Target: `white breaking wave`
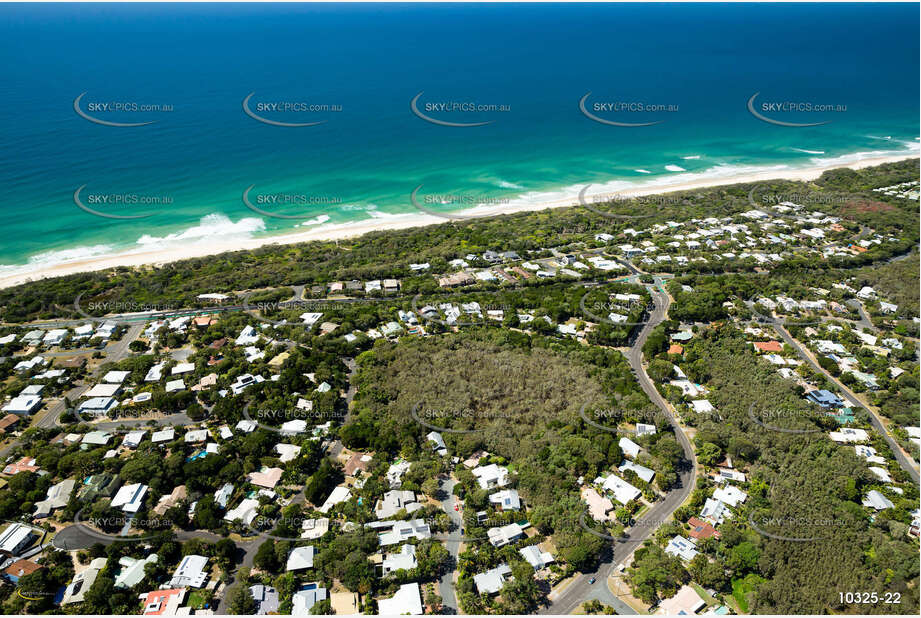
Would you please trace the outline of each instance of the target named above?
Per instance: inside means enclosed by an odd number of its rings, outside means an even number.
[[[266,230],[265,222],[260,218],[247,217],[234,222],[224,214],[213,213],[201,218],[199,224],[181,231],[160,237],[145,234],[137,240],[137,244],[147,249],[157,245],[165,245],[183,242],[232,237],[241,237],[250,238],[254,233]]]
[[[652,172],[648,170],[644,169],[636,169],[633,171],[640,173],[647,174],[651,174]]]
[[[701,158],[701,156],[699,155],[692,155],[688,156],[683,156],[682,159],[687,160],[697,160]]]
[[[807,154],[820,155],[825,154],[825,151],[817,150],[812,150],[804,149],[793,147],[791,147],[791,150]]]
[[[319,225],[324,223],[330,220],[330,216],[325,214],[321,214],[314,218],[303,222],[304,223],[298,224],[301,226],[308,226]]]
[[[27,265],[0,265],[0,272],[15,272],[19,270],[31,270],[37,267],[49,266],[82,260],[87,258],[110,254],[113,250],[113,246],[100,244],[96,245],[83,247],[78,247],[70,249],[48,251],[30,256]]]
[[[681,167],[677,165],[670,164],[665,166],[666,171],[678,172],[682,172],[687,171],[686,169]]]
[[[524,189],[524,187],[520,185],[502,180],[495,184],[501,188],[510,189]]]

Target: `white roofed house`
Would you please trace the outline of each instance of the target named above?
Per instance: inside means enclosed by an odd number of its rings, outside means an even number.
[[[474,583],[479,594],[488,594],[490,595],[499,593],[507,580],[512,578],[511,569],[508,565],[504,563],[483,573],[474,575]]]
[[[121,567],[115,577],[115,587],[122,589],[131,588],[141,582],[145,576],[145,567],[149,564],[153,564],[157,563],[159,558],[157,554],[149,554],[143,559],[139,559],[126,556],[121,557],[118,562]]]
[[[526,547],[519,549],[519,554],[537,571],[556,561],[550,552],[541,551],[538,545],[531,545]]]
[[[247,525],[251,524],[258,514],[259,501],[253,498],[246,498],[238,505],[233,509],[226,512],[223,519],[229,522],[240,521]]]
[[[140,444],[146,434],[146,430],[135,430],[137,431],[132,431],[126,434],[121,445],[127,448],[137,448]]]
[[[68,334],[67,329],[53,329],[46,332],[42,340],[42,343],[47,346],[52,346],[60,344]]]
[[[604,479],[596,479],[596,482],[601,481],[603,489],[609,492],[613,495],[614,499],[624,505],[640,496],[642,492],[638,489],[619,477],[613,474]]]
[[[385,599],[379,599],[377,602],[379,615],[385,616],[406,615],[422,615],[424,612],[419,584],[415,582],[401,585],[393,597]]]
[[[325,535],[329,530],[330,518],[312,518],[310,519],[305,519],[302,523],[302,528],[301,539],[318,539]]]
[[[203,587],[208,576],[208,572],[204,570],[208,561],[208,557],[191,554],[183,557],[179,565],[173,575],[169,583],[169,588],[182,588],[186,587],[197,588]]]
[[[286,565],[286,571],[298,571],[313,568],[314,563],[315,549],[313,546],[301,546],[291,550],[288,555]]]
[[[386,474],[387,480],[391,489],[399,489],[402,485],[402,475],[411,467],[411,462],[405,461],[400,462],[396,462],[390,465]]]
[[[13,399],[2,408],[3,412],[15,414],[22,416],[27,416],[32,414],[42,407],[42,397],[38,395],[19,395]]]
[[[417,567],[416,550],[415,546],[411,544],[406,544],[400,547],[399,553],[385,554],[382,561],[382,575],[385,576],[393,572],[400,570],[409,570]]]
[[[864,499],[862,503],[865,506],[870,507],[878,511],[890,508],[894,508],[894,504],[878,490],[871,490]]]
[[[412,519],[404,521],[394,520],[385,523],[391,524],[390,529],[383,532],[379,533],[379,542],[381,546],[387,546],[399,543],[403,543],[413,538],[421,540],[426,539],[431,537],[431,530],[429,525],[422,519]]]
[[[130,371],[109,371],[103,378],[103,382],[109,384],[122,384],[129,375],[130,375]]]
[[[521,539],[524,535],[524,526],[514,522],[503,526],[495,527],[487,529],[487,534],[490,542],[493,546],[499,548]]]
[[[635,458],[639,454],[641,447],[637,444],[628,438],[622,437],[619,441],[619,445],[624,455],[628,457]]]
[[[113,498],[110,505],[113,508],[120,508],[127,513],[136,513],[141,508],[145,496],[148,490],[148,486],[136,482],[135,484],[125,485],[121,487]]]
[[[618,469],[622,474],[627,470],[632,470],[643,482],[650,483],[654,477],[655,473],[654,471],[644,466],[640,465],[628,460],[625,460]]]
[[[91,561],[88,566],[76,574],[71,582],[64,591],[64,595],[61,601],[61,605],[83,602],[86,593],[93,585],[98,575],[105,567],[108,559],[102,556]]]
[[[691,560],[699,553],[696,549],[695,543],[681,536],[676,536],[670,540],[665,549],[665,553],[678,557],[687,562]]]
[[[325,514],[337,504],[347,501],[351,496],[350,490],[344,486],[335,487],[322,506],[317,509],[322,513]]]
[[[505,486],[508,482],[508,469],[496,464],[488,464],[490,465],[476,467],[472,471],[482,489],[487,489]]]
[[[735,486],[726,484],[724,487],[717,488],[713,494],[713,498],[722,502],[732,507],[736,507],[747,499],[747,493]]]
[[[237,339],[235,341],[236,345],[241,346],[247,346],[257,342],[259,340],[260,336],[252,325],[247,325],[241,332]]]
[[[490,503],[494,504],[500,511],[518,511],[521,507],[520,497],[516,489],[505,489],[490,495],[489,498]]]
[[[448,452],[445,443],[441,434],[435,431],[431,431],[426,437],[429,442],[433,444],[432,449],[441,456],[445,456]]]
[[[175,430],[172,426],[164,429],[152,433],[151,440],[154,444],[168,442],[174,440],[175,436]]]
[[[732,513],[726,504],[717,499],[712,498],[708,498],[700,514],[701,518],[709,521],[715,525],[719,525],[727,518],[731,517]]]
[[[830,438],[835,442],[844,443],[866,442],[869,438],[869,434],[864,429],[846,427],[842,427],[839,431],[834,431],[829,433]]]

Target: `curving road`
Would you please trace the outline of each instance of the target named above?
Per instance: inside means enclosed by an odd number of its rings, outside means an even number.
[[[654,307],[646,323],[628,352],[627,357],[639,384],[650,399],[669,420],[674,430],[676,438],[684,451],[684,457],[691,465],[679,473],[679,486],[673,489],[641,516],[624,535],[624,539],[616,541],[595,572],[579,575],[569,586],[553,599],[552,604],[539,613],[546,614],[570,614],[586,601],[596,599],[613,607],[621,614],[636,614],[634,610],[613,595],[608,587],[608,579],[625,560],[661,525],[669,520],[675,510],[683,504],[693,490],[696,473],[696,460],[691,443],[682,430],[670,407],[658,391],[646,372],[642,362],[642,348],[652,330],[665,319],[671,298],[662,290],[662,280],[656,276],[654,284],[647,286],[652,296]],[[625,263],[636,274],[642,274],[630,264]],[[594,577],[595,583],[589,583]]]

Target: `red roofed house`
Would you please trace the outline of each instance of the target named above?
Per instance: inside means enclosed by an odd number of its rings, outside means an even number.
[[[146,595],[141,595],[141,599],[144,603],[144,608],[143,615],[176,615],[177,611],[185,599],[186,591],[185,587],[176,589],[158,590],[146,593]]]
[[[691,517],[687,522],[690,527],[689,536],[694,539],[704,539],[713,537],[720,538],[720,533],[709,523],[701,520],[696,517]]]
[[[753,345],[759,352],[778,353],[782,351],[783,345],[779,342],[774,340],[766,342],[754,342]]]
[[[675,354],[682,355],[684,351],[683,345],[677,344],[671,344],[668,350],[668,354]]]
[[[23,471],[32,472],[37,472],[41,469],[36,465],[36,460],[27,456],[14,463],[7,465],[3,470],[3,474],[10,475],[11,476]]]
[[[21,577],[32,573],[42,568],[42,566],[29,560],[23,559],[19,559],[13,563],[2,572],[7,576],[7,578],[14,583],[17,583]]]

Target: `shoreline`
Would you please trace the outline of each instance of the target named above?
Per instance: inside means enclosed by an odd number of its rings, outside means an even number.
[[[0,289],[49,278],[122,267],[157,266],[187,259],[204,257],[232,251],[250,250],[265,246],[292,244],[314,241],[328,241],[352,238],[376,231],[391,231],[449,222],[453,219],[417,212],[393,214],[356,222],[325,225],[306,231],[298,231],[263,237],[231,238],[213,241],[201,246],[175,246],[144,250],[134,250],[88,257],[54,264],[38,265],[29,270],[29,264],[7,274],[0,274]],[[664,182],[661,177],[647,183],[622,189],[585,192],[587,198],[602,195],[609,197],[622,196],[638,197],[728,185],[774,180],[809,181],[818,178],[823,172],[834,169],[858,169],[888,163],[920,158],[916,152],[893,155],[870,157],[847,163],[783,169],[773,168],[754,171],[741,170],[734,174],[689,179],[681,177],[698,173],[677,174],[673,183]],[[508,205],[477,207],[460,211],[464,214],[476,213],[476,218],[557,208],[579,206],[578,200],[571,195],[564,197],[534,202],[514,200]]]

